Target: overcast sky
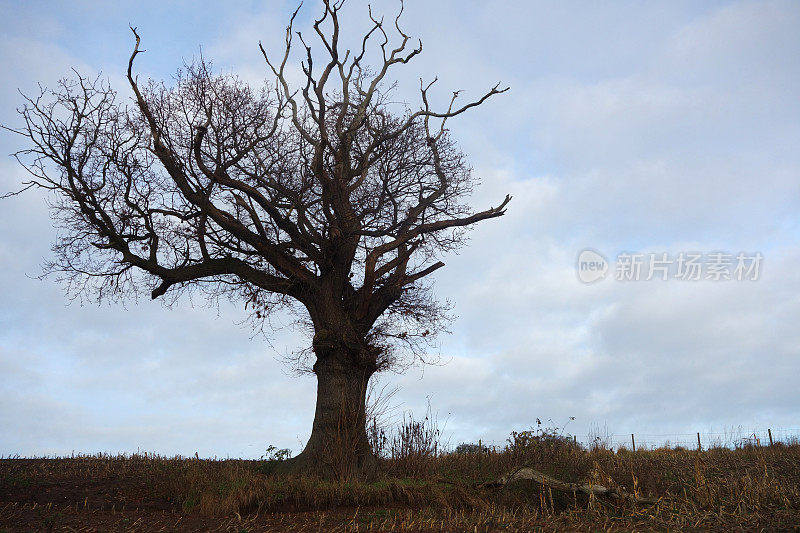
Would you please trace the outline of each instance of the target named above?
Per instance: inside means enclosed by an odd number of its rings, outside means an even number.
[[[424,42],[424,54],[397,72],[399,98],[418,105],[418,79],[439,76],[437,101],[444,101],[455,88],[474,98],[499,81],[512,89],[450,124],[482,183],[472,202],[477,209],[497,204],[507,192],[515,196],[505,217],[484,222],[472,232],[471,244],[436,274],[437,294],[454,302],[457,320],[440,340],[441,365],[384,375],[383,382],[401,387],[393,403],[420,415],[428,399],[453,443],[482,440],[501,444],[510,432],[548,421],[583,436],[599,429],[615,435],[800,427],[800,328],[800,3],[792,1],[724,2],[424,2],[408,0],[404,16],[406,31]],[[315,395],[314,376],[295,377],[280,358],[306,343],[305,337],[287,329],[266,340],[239,324],[245,316],[239,304],[210,309],[183,301],[172,310],[145,299],[116,305],[70,302],[54,279],[36,280],[55,235],[43,194],[33,191],[0,203],[0,455],[151,451],[171,455],[259,457],[270,443],[299,452],[310,432]],[[221,69],[257,83],[268,75],[257,42],[278,53],[292,2],[193,2],[165,2],[0,2],[0,124],[17,125],[18,88],[29,93],[77,70],[84,74],[102,73],[127,98],[122,78],[133,42],[127,24],[137,25],[147,52],[136,61],[140,75],[167,80],[183,62],[201,53]],[[617,281],[614,267],[620,253],[763,254],[758,280]],[[11,133],[0,132],[0,193],[15,189],[26,176],[9,154],[25,145]],[[606,278],[588,285],[576,273],[577,254],[588,247],[605,256],[611,269]],[[340,13],[351,39],[368,23],[365,3],[353,1]],[[319,12],[318,2],[306,2],[296,24],[303,30]],[[373,2],[376,11],[393,17],[399,2]]]

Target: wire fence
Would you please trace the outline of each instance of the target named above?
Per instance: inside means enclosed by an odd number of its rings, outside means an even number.
[[[624,434],[610,433],[605,430],[592,432],[584,435],[568,433],[554,435],[564,439],[570,439],[585,448],[595,448],[641,450],[650,450],[663,447],[692,449],[727,448],[739,448],[749,446],[765,446],[777,444],[800,444],[800,428],[770,428],[747,431],[741,428],[737,428],[716,432],[711,431],[688,433],[628,433]],[[507,446],[509,442],[479,441],[479,445],[498,450]]]
[[[753,446],[772,445],[776,443],[790,444],[800,442],[800,428],[768,428],[750,431],[740,429],[727,430],[719,432],[705,432],[662,434],[635,433],[626,434],[590,435],[576,436],[575,440],[585,446],[603,445],[612,449],[624,448],[631,449],[652,449],[662,447],[696,449],[705,449],[717,447],[735,448],[747,446]]]

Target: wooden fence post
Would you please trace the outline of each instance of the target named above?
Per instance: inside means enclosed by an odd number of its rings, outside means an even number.
[[[770,446],[773,446],[773,438],[771,433],[771,429],[768,428],[768,433]]]
[[[631,436],[632,444],[632,451],[635,452],[636,450],[636,448],[634,435],[632,432]]]
[[[700,437],[700,433],[698,431],[697,433],[698,451],[701,451],[702,449]]]

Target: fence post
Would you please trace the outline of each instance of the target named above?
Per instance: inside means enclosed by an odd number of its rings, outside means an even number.
[[[700,437],[700,433],[698,431],[697,434],[697,439],[698,447],[698,451],[701,451],[702,449]]]
[[[636,450],[636,448],[634,435],[632,432],[631,436],[632,444],[632,451],[635,452]]]
[[[771,429],[768,428],[769,443],[771,447],[772,445],[773,447],[773,438],[771,433]]]

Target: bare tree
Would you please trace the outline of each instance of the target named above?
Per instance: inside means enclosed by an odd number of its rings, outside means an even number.
[[[412,49],[397,17],[389,24],[370,13],[371,25],[356,51],[340,49],[339,3],[325,1],[323,16],[312,25],[323,51],[315,56],[301,33],[292,31],[296,10],[287,28],[284,54],[275,61],[260,47],[275,84],[254,89],[233,75],[216,75],[204,60],[186,67],[172,87],[151,81],[141,86],[134,72],[134,62],[141,52],[139,33],[127,70],[134,105],[124,105],[105,81],[78,76],[27,100],[20,112],[25,123],[15,131],[28,139],[30,145],[15,156],[33,176],[25,185],[54,191],[53,211],[61,229],[48,270],[59,273],[69,290],[94,293],[100,298],[124,297],[146,287],[152,298],[194,290],[243,302],[257,322],[282,306],[302,315],[313,333],[308,362],[319,383],[312,433],[304,451],[289,464],[291,468],[347,477],[370,475],[376,464],[364,430],[366,385],[373,374],[401,363],[403,354],[424,354],[419,345],[440,331],[447,310],[432,298],[426,277],[443,266],[438,256],[463,244],[468,225],[504,214],[509,195],[497,207],[475,212],[465,202],[475,182],[465,158],[448,135],[447,121],[505,90],[495,86],[478,99],[459,106],[455,91],[446,110],[434,111],[429,104],[430,83],[420,83],[421,105],[415,109],[393,105],[385,79],[395,65],[406,64],[422,51],[421,41]],[[293,88],[287,75],[291,50],[302,43],[304,83]],[[365,55],[370,49],[383,59],[376,69],[366,67]]]

